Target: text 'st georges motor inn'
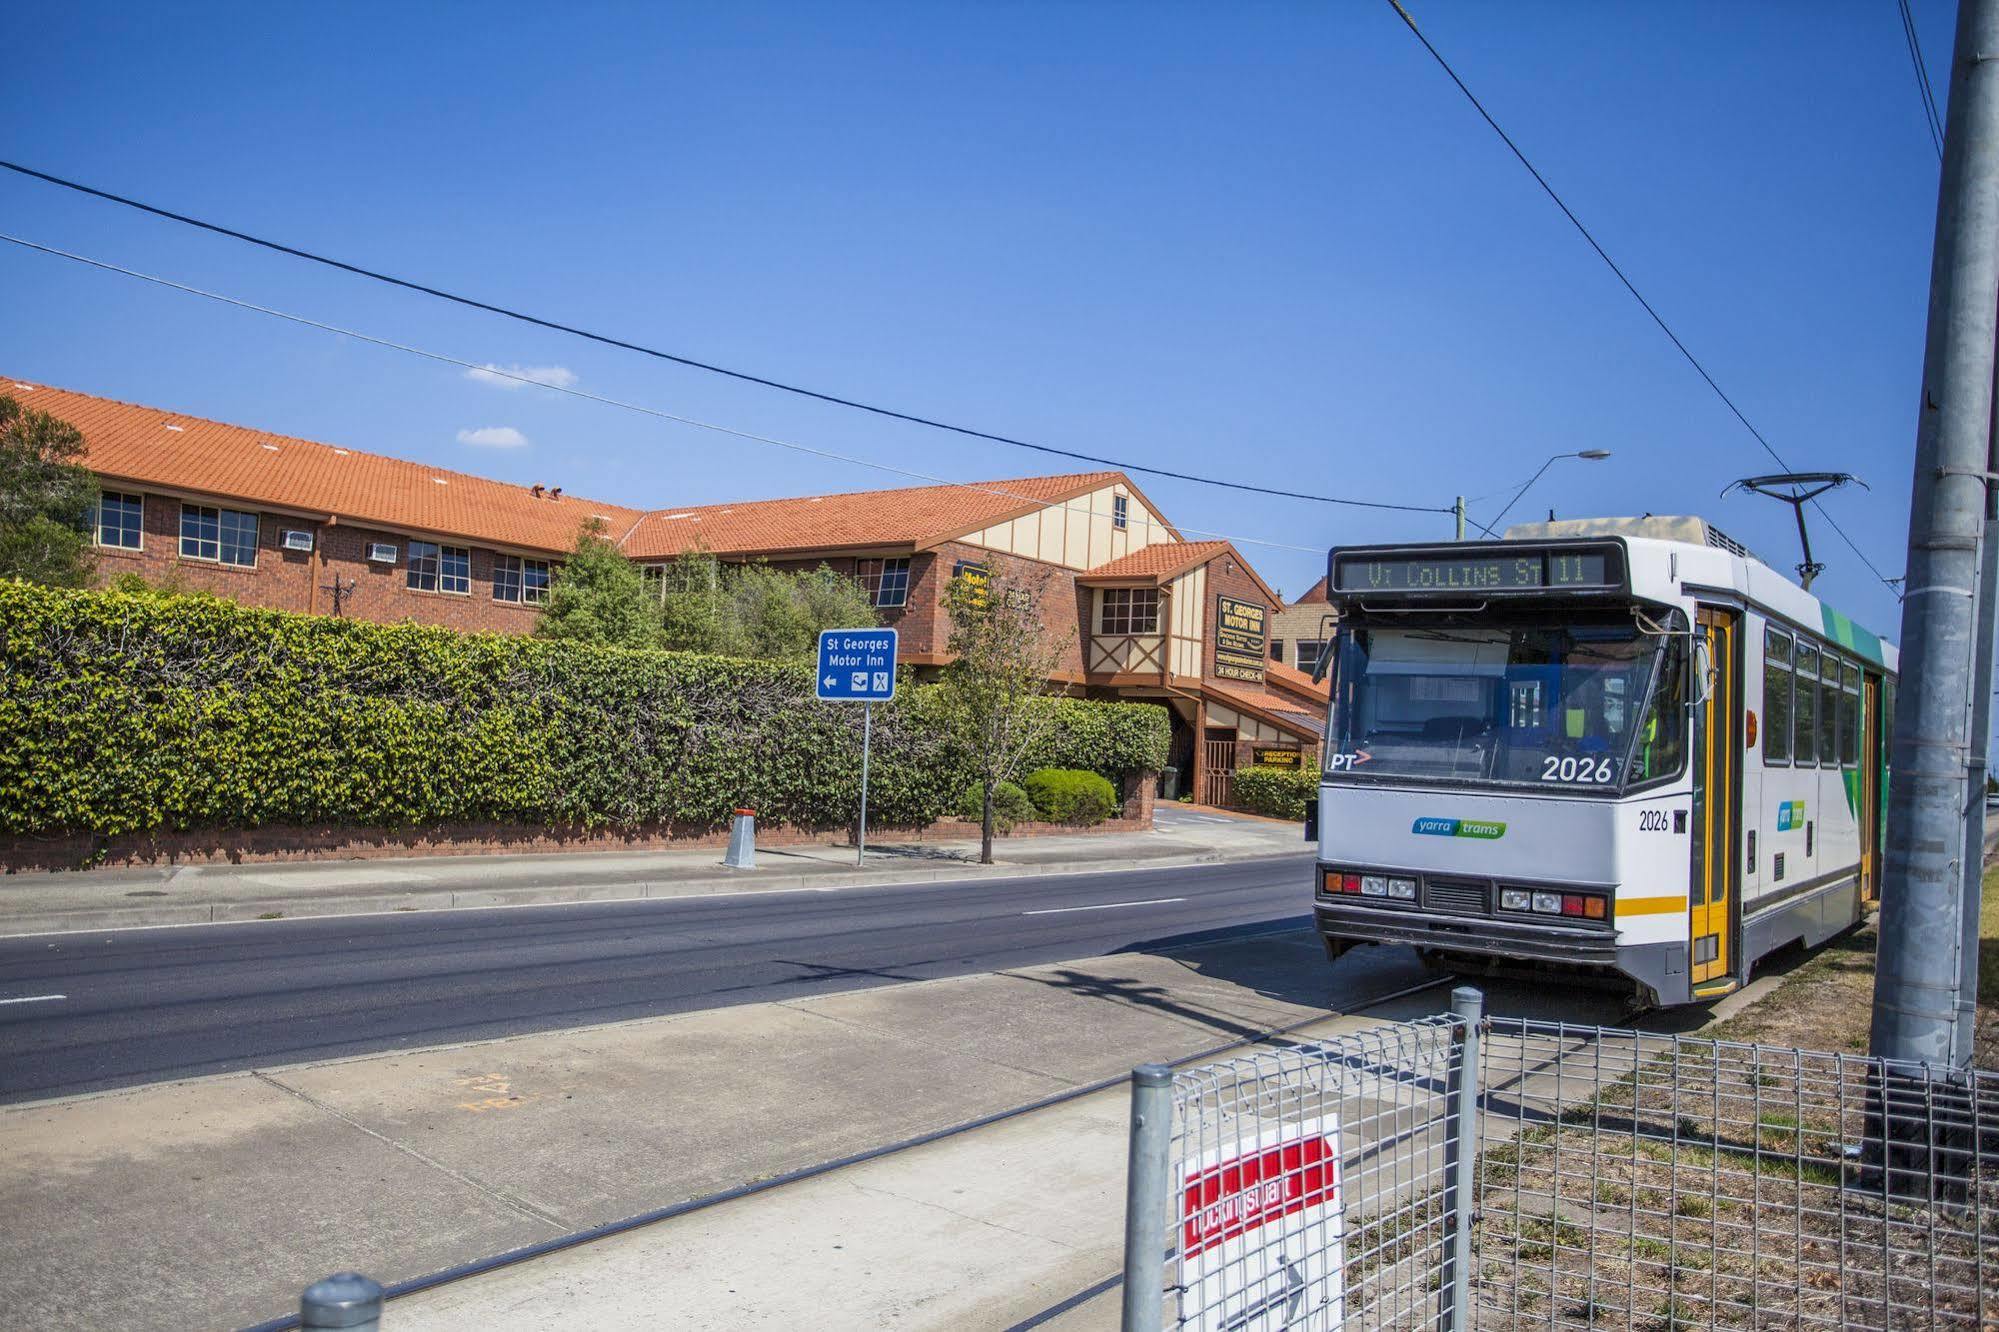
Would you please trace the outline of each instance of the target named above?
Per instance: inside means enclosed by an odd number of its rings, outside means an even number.
[[[924,671],[948,660],[944,588],[955,572],[996,570],[1043,585],[1044,618],[1070,644],[1053,682],[1078,695],[1156,700],[1170,709],[1181,785],[1209,804],[1229,804],[1233,771],[1257,762],[1295,766],[1314,761],[1326,711],[1326,687],[1272,656],[1271,625],[1284,602],[1229,541],[1188,541],[1124,473],[1111,471],[644,510],[565,494],[560,485],[506,483],[362,451],[0,377],[0,391],[79,428],[103,492],[94,524],[101,579],[132,573],[283,610],[526,633],[581,528],[595,522],[664,594],[680,556],[699,549],[728,562],[765,561],[778,568],[832,567],[862,582],[884,622],[899,629],[903,660]]]

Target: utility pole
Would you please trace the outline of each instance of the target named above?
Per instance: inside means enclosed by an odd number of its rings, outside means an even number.
[[[1870,1053],[1894,1061],[1945,1066],[1954,1054],[1960,988],[1975,983],[1975,956],[1965,956],[1963,916],[1968,798],[1983,802],[1983,791],[1968,791],[1978,586],[1987,501],[1996,318],[1999,314],[1999,0],[1960,0],[1952,61],[1916,448],[1901,640],[1901,682],[1896,711]]]
[[[1464,541],[1466,534],[1466,499],[1461,495],[1455,498],[1453,509],[1455,520],[1455,540]]]

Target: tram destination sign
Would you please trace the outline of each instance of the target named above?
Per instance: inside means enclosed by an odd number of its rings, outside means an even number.
[[[1569,547],[1472,555],[1391,552],[1342,554],[1334,557],[1333,586],[1336,591],[1367,593],[1456,593],[1591,590],[1620,586],[1622,561],[1614,547]]]

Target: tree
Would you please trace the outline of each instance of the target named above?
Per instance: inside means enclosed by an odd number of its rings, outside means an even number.
[[[853,579],[824,566],[802,573],[779,571],[761,563],[735,566],[723,565],[710,553],[698,548],[676,559],[665,571],[662,604],[663,642],[671,648],[741,657],[780,660],[812,656],[822,629],[874,627],[879,619],[865,590]]]
[[[941,702],[948,725],[968,753],[981,807],[981,863],[992,864],[995,788],[1014,778],[1023,762],[1055,725],[1056,709],[1043,703],[1052,673],[1067,650],[1074,631],[1057,638],[1049,632],[1040,610],[1047,582],[1030,583],[994,570],[958,574],[949,583],[944,600],[953,624],[947,646],[955,659],[944,669]]]
[[[92,510],[99,496],[92,474],[80,462],[85,441],[76,428],[48,414],[25,408],[12,396],[0,395],[0,578],[10,577],[51,586],[79,587],[89,584],[94,567],[89,545]]]
[[[603,534],[603,522],[593,519],[582,526],[574,551],[557,573],[535,629],[537,636],[639,648],[659,646],[661,639],[660,607],[655,596],[649,591],[639,570]]]

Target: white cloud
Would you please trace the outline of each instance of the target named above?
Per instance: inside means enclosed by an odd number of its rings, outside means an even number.
[[[547,366],[501,365],[489,363],[485,367],[469,369],[463,373],[467,379],[509,391],[519,389],[531,383],[560,388],[573,386],[579,377],[567,367],[556,365]]]
[[[508,426],[497,426],[474,429],[461,429],[457,434],[458,443],[472,446],[509,449],[523,447],[529,444],[528,438],[515,428]]]

